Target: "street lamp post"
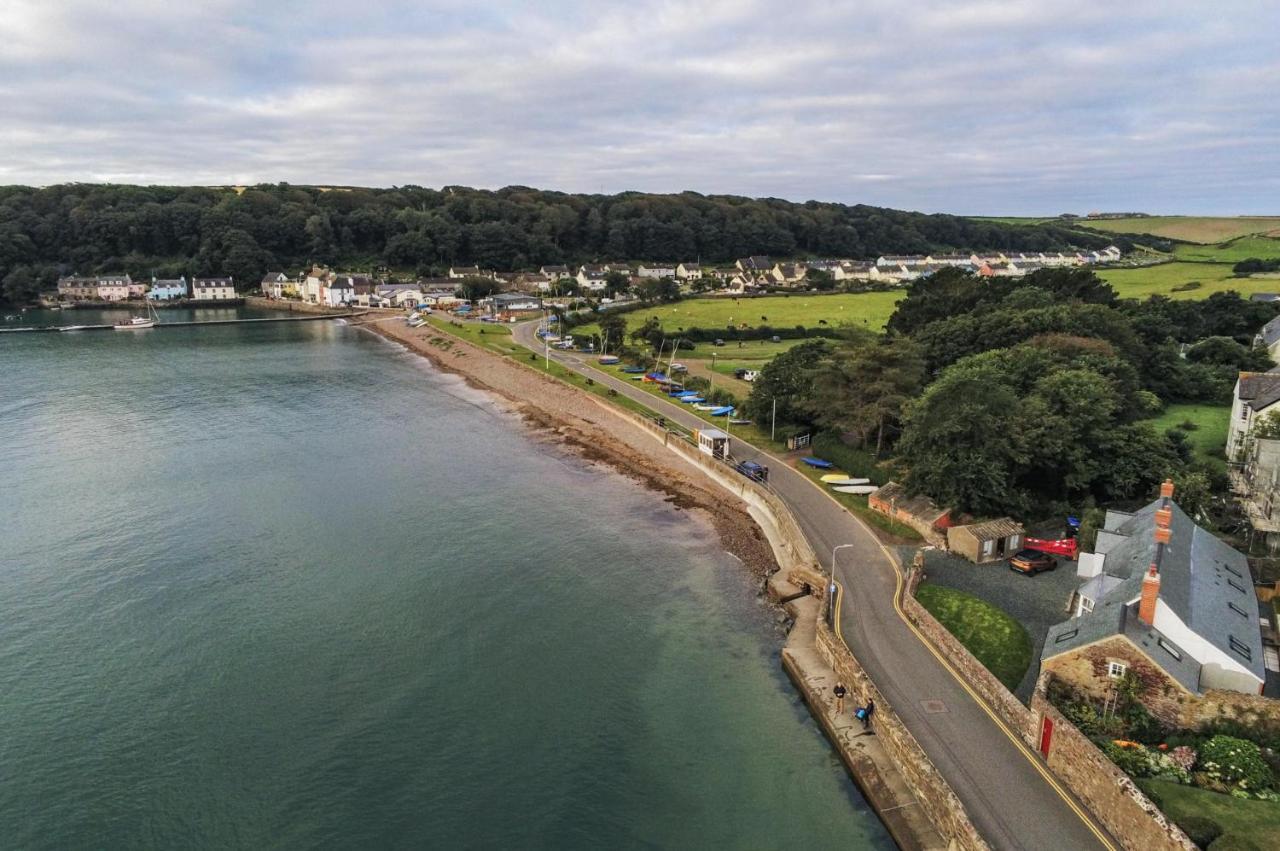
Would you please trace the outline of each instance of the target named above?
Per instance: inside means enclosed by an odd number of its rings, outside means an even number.
[[[836,560],[836,555],[839,550],[856,546],[850,543],[833,546],[830,570],[830,580],[828,590],[828,621],[834,628],[836,582],[835,578]]]

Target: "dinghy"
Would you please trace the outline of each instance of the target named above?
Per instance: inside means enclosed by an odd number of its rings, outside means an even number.
[[[837,492],[860,495],[869,495],[878,489],[875,485],[860,485],[840,486],[833,488]]]
[[[805,457],[800,460],[805,464],[816,469],[834,469],[835,464],[815,457]]]
[[[823,481],[832,486],[843,486],[866,485],[870,484],[869,478],[829,478],[824,475]]]
[[[832,473],[830,474],[825,474],[820,477],[820,480],[825,483],[838,482],[849,484],[849,482],[842,482],[840,481],[848,477],[846,473]]]

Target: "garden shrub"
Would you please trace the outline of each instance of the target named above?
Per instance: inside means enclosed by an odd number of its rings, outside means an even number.
[[[1214,820],[1204,816],[1192,814],[1177,820],[1177,824],[1200,849],[1207,849],[1213,841],[1223,834],[1223,828]]]
[[[1102,749],[1109,759],[1128,775],[1135,778],[1149,776],[1153,770],[1152,760],[1144,747],[1133,743],[1123,746],[1113,741],[1103,743]]]
[[[1263,759],[1260,747],[1251,741],[1220,734],[1214,736],[1200,748],[1196,769],[1206,775],[1212,784],[1220,785],[1229,789],[1250,793],[1263,791],[1270,788],[1274,781],[1269,767]]]

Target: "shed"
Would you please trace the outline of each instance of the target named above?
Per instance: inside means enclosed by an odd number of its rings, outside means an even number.
[[[1005,517],[979,523],[952,527],[947,530],[947,544],[949,550],[979,564],[1003,560],[1021,549],[1025,538],[1024,526],[1010,518]]]
[[[871,509],[909,526],[922,535],[929,543],[940,547],[946,544],[942,534],[952,524],[949,508],[939,508],[927,495],[909,495],[904,486],[896,482],[888,482],[868,496],[868,504]]]

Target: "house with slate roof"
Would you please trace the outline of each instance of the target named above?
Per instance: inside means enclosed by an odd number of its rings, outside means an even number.
[[[1280,315],[1265,324],[1255,336],[1255,345],[1264,345],[1273,359],[1280,359]]]
[[[1244,451],[1247,437],[1257,419],[1280,409],[1276,406],[1280,399],[1280,366],[1264,373],[1240,372],[1234,389],[1231,415],[1229,421],[1226,454],[1229,461],[1238,461]]]
[[[1183,707],[1211,689],[1259,696],[1267,679],[1260,623],[1249,565],[1245,556],[1193,522],[1173,501],[1173,484],[1165,481],[1160,498],[1132,514],[1109,510],[1093,552],[1081,555],[1079,571],[1085,581],[1072,597],[1072,618],[1049,629],[1042,653],[1042,670],[1086,693],[1105,698],[1115,682],[1132,670],[1141,686],[1140,701],[1165,722],[1176,724]]]

